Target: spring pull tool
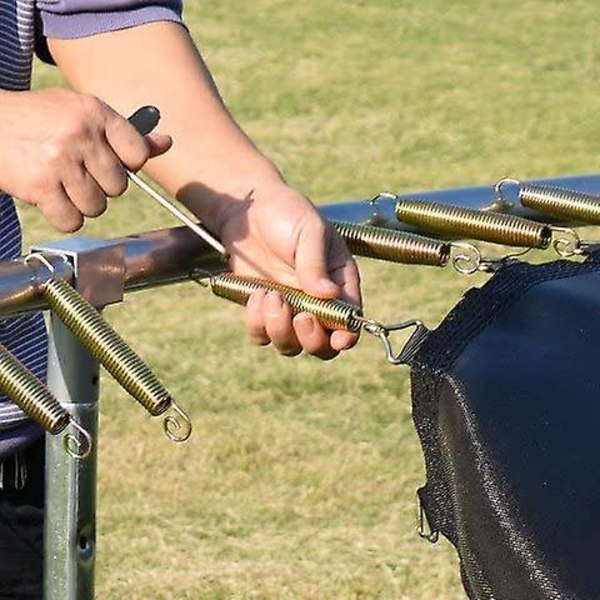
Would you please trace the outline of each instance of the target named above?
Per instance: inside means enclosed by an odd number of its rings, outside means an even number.
[[[504,245],[522,247],[529,249],[546,249],[551,245],[559,256],[564,258],[586,253],[587,245],[574,230],[567,228],[540,223],[514,215],[466,208],[421,200],[399,199],[395,208],[396,217],[402,221],[442,235],[464,237]],[[495,261],[488,261],[488,267]],[[511,258],[515,255],[504,258]]]
[[[99,361],[121,386],[139,402],[153,416],[161,416],[171,407],[175,414],[170,414],[165,417],[163,423],[165,434],[174,442],[184,442],[191,436],[192,426],[189,417],[176,403],[151,370],[110,325],[102,317],[96,308],[87,301],[67,282],[57,277],[52,263],[41,253],[31,253],[25,260],[30,263],[36,261],[49,270],[49,277],[41,284],[41,292],[49,306],[65,325]],[[58,255],[67,262],[66,257]]]
[[[201,225],[192,220],[171,201],[158,192],[147,183],[138,175],[125,168],[128,177],[135,185],[147,195],[159,204],[209,245],[221,255],[222,259],[226,262],[228,258],[228,254],[222,243],[213,236],[211,232]],[[139,133],[144,136],[150,133],[156,126],[160,119],[160,111],[154,106],[143,106],[130,116],[128,120]]]
[[[41,381],[1,344],[0,347],[0,391],[13,401],[17,406],[46,431],[53,435],[59,435],[70,425],[76,433],[66,433],[64,440],[64,446],[67,453],[74,458],[79,460],[87,458],[91,453],[93,446],[92,437],[68,412],[58,401]]]
[[[600,224],[600,196],[566,189],[554,186],[530,183],[524,183],[518,180],[509,178],[503,178],[495,184],[495,193],[497,202],[508,207],[512,207],[512,202],[506,198],[506,188],[510,186],[518,186],[518,199],[522,206],[556,218],[594,224]]]
[[[427,330],[419,320],[410,320],[395,324],[384,325],[375,320],[364,317],[361,307],[340,299],[323,299],[312,296],[301,290],[275,282],[252,277],[239,276],[229,272],[214,274],[199,270],[195,270],[190,273],[191,279],[203,286],[210,288],[214,295],[245,306],[253,293],[260,289],[279,292],[291,309],[294,316],[304,312],[313,314],[322,326],[330,330],[344,330],[356,333],[362,330],[380,339],[384,347],[386,358],[391,364],[398,365],[404,363],[404,352],[394,353],[390,339],[391,333],[412,328],[416,330],[411,338]]]

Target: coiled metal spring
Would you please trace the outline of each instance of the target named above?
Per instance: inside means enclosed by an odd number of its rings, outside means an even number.
[[[530,183],[523,183],[515,179],[505,178],[496,183],[495,189],[498,200],[505,204],[509,204],[504,195],[504,187],[510,184],[518,186],[519,200],[522,206],[530,208],[544,214],[563,219],[579,221],[595,224],[600,224],[600,196],[557,187]]]
[[[80,459],[89,456],[92,448],[92,439],[88,432],[83,429],[60,404],[41,381],[1,344],[0,347],[0,391],[8,397],[32,419],[38,423],[43,429],[53,435],[61,434],[70,424],[77,430],[77,437],[70,433],[65,436],[65,447],[68,453],[75,458]]]
[[[291,308],[294,315],[306,312],[312,313],[324,327],[331,330],[346,330],[354,332],[360,330],[362,313],[360,307],[339,299],[325,299],[314,297],[298,289],[274,282],[252,277],[241,277],[229,272],[211,275],[201,271],[193,271],[190,277],[200,284],[210,288],[215,295],[226,299],[241,305],[246,305],[250,296],[256,291],[260,289],[279,292]]]
[[[523,246],[544,249],[550,245],[552,238],[552,230],[549,226],[512,215],[482,211],[456,206],[418,200],[411,200],[399,199],[394,210],[397,217],[401,221],[430,230],[441,234],[452,235],[513,246]]]
[[[308,312],[314,315],[325,328],[332,330],[347,330],[355,333],[361,329],[381,340],[388,362],[395,365],[402,364],[404,360],[403,352],[396,354],[393,349],[390,338],[391,333],[413,328],[417,336],[424,330],[421,321],[413,319],[394,324],[384,325],[375,320],[364,317],[360,307],[339,299],[326,300],[311,296],[300,290],[274,282],[253,277],[239,276],[229,272],[212,274],[199,270],[190,272],[191,279],[204,286],[210,288],[215,295],[244,306],[252,294],[260,289],[279,292],[291,308],[294,315],[304,312]]]
[[[333,226],[344,240],[353,255],[368,257],[393,262],[443,267],[447,264],[451,254],[451,245],[447,242],[433,239],[405,232],[368,225],[362,225],[341,221],[332,221]]]
[[[152,416],[160,416],[172,407],[178,416],[168,415],[164,420],[164,429],[167,436],[174,441],[178,442],[187,440],[191,434],[191,423],[188,416],[173,400],[168,392],[150,369],[109,324],[101,317],[100,313],[65,281],[55,278],[53,266],[40,254],[31,254],[28,259],[37,259],[51,271],[51,278],[42,285],[42,294],[50,307],[66,326],[86,347],[99,361],[121,386],[143,405]],[[178,418],[183,419],[183,425]]]

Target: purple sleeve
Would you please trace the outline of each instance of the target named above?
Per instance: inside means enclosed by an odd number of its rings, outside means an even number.
[[[128,28],[147,23],[159,21],[182,22],[182,0],[36,0],[41,16],[44,37],[63,39],[79,38],[101,33]]]

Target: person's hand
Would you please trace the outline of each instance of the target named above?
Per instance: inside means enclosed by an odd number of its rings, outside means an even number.
[[[134,171],[139,170],[149,158],[164,153],[171,146],[171,138],[157,133],[143,137],[121,116],[95,97],[64,90],[52,89],[33,92],[0,92],[0,189],[22,200],[37,206],[49,223],[62,232],[74,232],[82,226],[85,217],[97,217],[105,211],[107,204],[106,197],[119,196],[126,190],[128,183],[124,166]]]
[[[342,298],[356,304],[361,302],[358,270],[342,239],[322,217],[306,197],[281,182],[256,188],[245,201],[227,203],[219,217],[218,234],[232,256],[230,266],[236,274],[271,279],[290,286],[299,288],[312,295],[324,298]],[[291,309],[277,292],[256,292],[250,297],[246,312],[247,328],[252,342],[261,345],[273,344],[282,355],[293,356],[303,351],[328,360],[356,343],[357,335],[344,331],[329,331],[324,329],[314,316],[304,312],[292,318]]]

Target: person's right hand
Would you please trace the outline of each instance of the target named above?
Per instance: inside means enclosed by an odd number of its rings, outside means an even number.
[[[128,181],[124,166],[133,171],[139,170],[149,158],[165,153],[172,144],[169,136],[153,133],[143,138],[128,121],[96,97],[65,90],[51,89],[32,92],[0,92],[0,190],[38,207],[49,223],[62,232],[73,232],[82,227],[85,217],[97,217],[106,210],[107,198],[120,195],[127,189]]]

